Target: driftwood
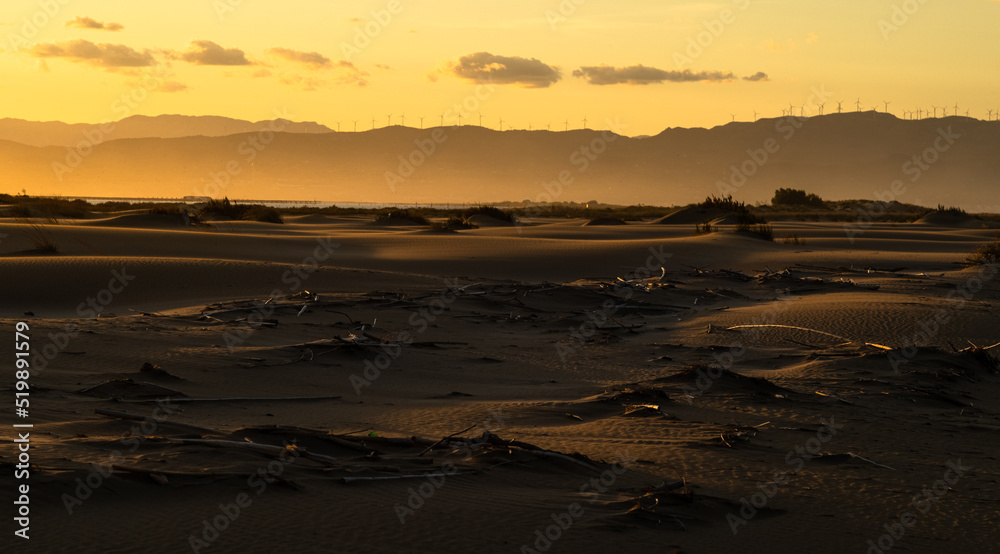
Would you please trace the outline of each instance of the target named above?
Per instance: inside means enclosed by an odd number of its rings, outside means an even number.
[[[297,455],[326,465],[335,467],[340,465],[336,458],[320,454],[316,454],[308,451],[302,447],[292,447],[292,448],[280,446],[228,440],[204,439],[181,439],[167,438],[167,442],[175,442],[183,444],[190,444],[242,449],[258,453],[272,455],[280,455],[285,452],[290,451],[295,451]]]
[[[340,399],[343,397],[339,395],[335,396],[309,397],[231,397],[209,398],[169,398],[153,399],[131,400],[120,400],[120,402],[131,403],[153,403],[165,400],[171,402],[222,402],[245,401],[253,402],[260,401],[299,401],[322,400],[331,400]]]
[[[394,480],[420,478],[441,477],[446,477],[458,475],[466,475],[479,473],[475,471],[469,471],[467,472],[443,473],[435,473],[413,474],[386,476],[367,476],[343,477],[340,479],[342,483],[347,484],[358,482],[364,482],[388,480]]]
[[[126,412],[98,408],[94,410],[96,414],[119,419],[133,421],[145,421],[151,419],[158,424],[168,424],[177,427],[187,428],[202,433],[220,435],[228,435],[226,433],[213,429],[178,422],[174,422],[163,419],[155,419],[148,416],[143,416]]]

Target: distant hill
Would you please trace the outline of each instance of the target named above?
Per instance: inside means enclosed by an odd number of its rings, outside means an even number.
[[[252,132],[270,128],[281,128],[287,133],[327,133],[333,130],[319,124],[310,122],[300,123],[281,119],[253,122],[217,116],[194,116],[172,115],[148,116],[134,115],[113,123],[113,129],[97,124],[69,124],[57,121],[37,122],[8,118],[0,119],[0,138],[33,146],[75,146],[91,137],[90,141],[138,138],[175,138],[191,136],[204,136],[213,137]]]
[[[711,194],[730,194],[746,202],[766,201],[781,187],[805,189],[826,199],[881,198],[912,204],[961,206],[971,211],[1000,211],[1000,123],[958,117],[904,121],[884,113],[860,112],[801,118],[784,118],[732,123],[710,129],[671,128],[649,138],[630,138],[596,130],[499,132],[474,126],[423,129],[395,126],[355,133],[292,132],[277,134],[269,144],[260,143],[268,134],[245,132],[223,136],[188,136],[177,138],[119,138],[97,145],[89,155],[78,159],[65,147],[41,147],[0,140],[0,192],[27,189],[31,195],[154,196],[210,195],[219,197],[382,202],[582,201],[595,200],[618,204],[683,204],[701,200]],[[196,134],[174,125],[174,133]]]

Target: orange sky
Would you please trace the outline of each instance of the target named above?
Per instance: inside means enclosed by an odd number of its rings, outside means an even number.
[[[253,120],[273,118],[277,109],[293,119],[316,121],[344,131],[394,123],[437,125],[446,113],[446,123],[480,123],[491,127],[550,128],[608,127],[607,121],[619,120],[629,135],[653,134],[669,126],[709,126],[761,116],[777,116],[792,103],[804,115],[819,113],[815,98],[825,98],[825,112],[854,108],[859,97],[865,110],[889,100],[891,113],[941,106],[986,119],[988,109],[1000,110],[999,2],[995,0],[856,0],[803,2],[788,0],[665,1],[659,0],[577,0],[435,1],[181,0],[155,10],[146,2],[47,0],[7,0],[0,9],[0,89],[5,99],[0,117],[94,123],[135,114],[222,115]],[[476,85],[489,78],[491,87]]]

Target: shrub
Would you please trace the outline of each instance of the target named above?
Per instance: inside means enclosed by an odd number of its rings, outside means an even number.
[[[211,199],[202,210],[202,214],[206,213],[211,214],[220,219],[246,220],[273,223],[283,223],[283,219],[279,211],[272,207],[254,204],[239,204],[231,201],[225,196],[221,201],[216,199]]]
[[[499,220],[514,223],[513,215],[510,212],[502,210],[493,206],[480,205],[466,210],[462,213],[462,217],[466,219],[475,215],[482,215],[491,217]]]
[[[54,221],[61,217],[66,218],[84,218],[89,212],[90,205],[82,200],[69,201],[50,198],[37,198],[22,196],[14,196],[12,200],[13,205],[9,211],[14,217],[31,218],[42,218]]]
[[[805,240],[800,238],[798,235],[793,233],[789,235],[785,235],[782,240],[784,244],[788,244],[801,245],[805,244]]]
[[[992,265],[1000,264],[1000,240],[994,240],[993,242],[980,245],[977,249],[966,258],[965,265],[969,266]]]
[[[430,222],[422,215],[410,210],[404,209],[392,209],[378,215],[373,224],[378,225],[394,219],[404,219],[409,220],[416,224],[430,225]]]
[[[718,229],[712,227],[710,222],[707,222],[701,225],[697,224],[695,226],[695,235],[705,234],[709,234],[714,232]]]
[[[774,205],[800,205],[821,207],[825,207],[825,203],[818,195],[807,193],[803,190],[788,188],[780,188],[776,190],[771,202]]]
[[[761,223],[756,225],[750,224],[738,224],[735,231],[755,236],[764,240],[770,241],[774,240],[772,227],[768,224]]]
[[[946,207],[940,203],[937,207],[937,211],[942,213],[954,215],[968,215],[966,211],[960,208],[956,207]]]
[[[284,223],[283,219],[279,211],[272,207],[260,205],[250,205],[244,214],[242,219],[262,222],[280,224]]]

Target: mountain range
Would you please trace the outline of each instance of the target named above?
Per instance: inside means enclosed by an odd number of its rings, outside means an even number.
[[[749,202],[768,201],[777,187],[801,188],[827,199],[883,199],[923,205],[948,204],[971,210],[1000,212],[1000,123],[961,117],[903,120],[889,114],[868,111],[809,117],[787,117],[735,122],[709,129],[669,128],[652,137],[629,137],[602,130],[544,131],[497,131],[476,126],[416,128],[395,126],[357,132],[336,132],[318,124],[279,120],[251,122],[218,117],[159,116],[126,118],[101,135],[96,126],[0,119],[0,192],[26,191],[33,195],[160,197],[203,195],[216,197],[402,203],[416,202],[567,201],[597,200],[608,203],[678,205],[722,194]]]

